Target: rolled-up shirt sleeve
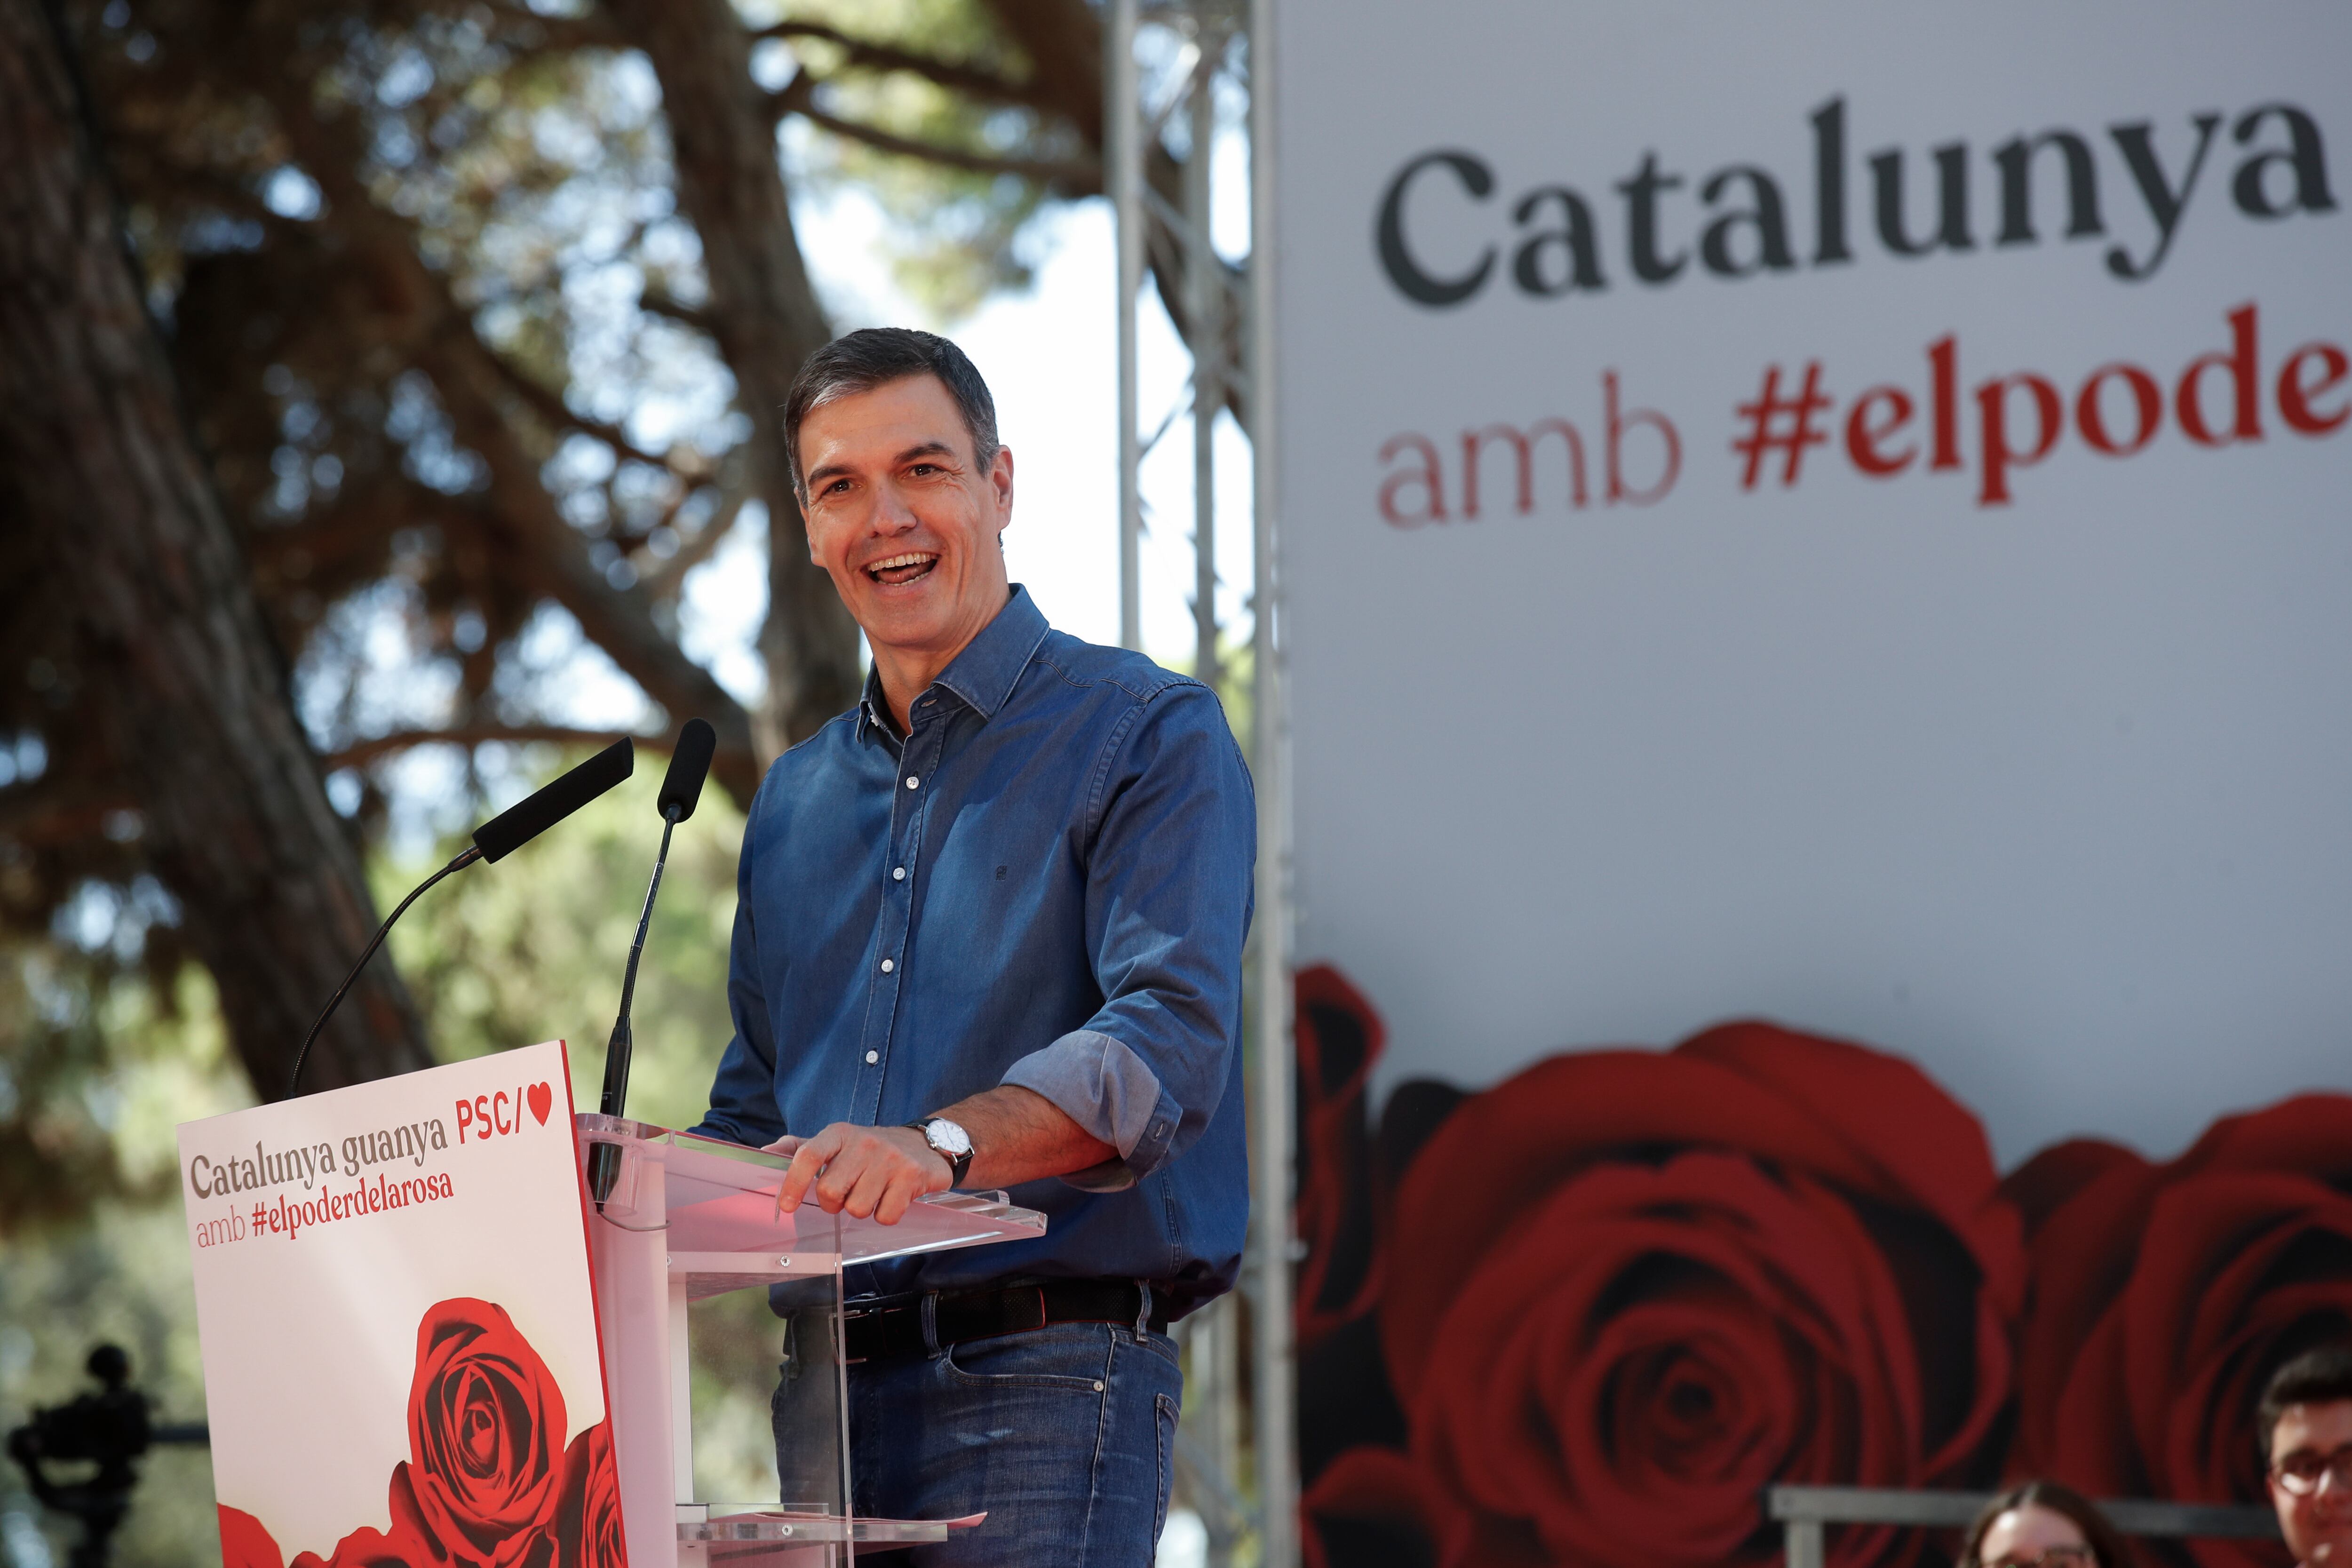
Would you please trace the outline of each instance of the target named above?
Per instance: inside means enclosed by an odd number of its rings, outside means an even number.
[[[1254,910],[1255,805],[1249,775],[1213,693],[1196,682],[1181,681],[1155,692],[1106,745],[1081,846],[1087,863],[1086,942],[1104,1004],[1085,1024],[1013,1062],[1002,1081],[1035,1091],[1117,1152],[1117,1160],[1063,1178],[1082,1188],[1110,1191],[1148,1176],[1184,1152],[1206,1127],[1226,1088],[1240,1035],[1242,952]]]

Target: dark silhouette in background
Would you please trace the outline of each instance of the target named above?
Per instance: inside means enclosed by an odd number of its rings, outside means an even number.
[[[30,1420],[8,1433],[7,1453],[26,1476],[28,1489],[44,1506],[78,1521],[82,1535],[69,1555],[70,1568],[103,1568],[110,1556],[111,1537],[126,1517],[139,1476],[132,1463],[156,1444],[208,1442],[204,1424],[156,1425],[151,1419],[149,1397],[128,1385],[130,1364],[126,1352],[110,1343],[92,1350],[86,1369],[101,1385],[100,1393],[82,1394],[64,1405],[34,1410]],[[60,1479],[51,1467],[84,1463],[96,1467],[91,1474],[79,1480]]]

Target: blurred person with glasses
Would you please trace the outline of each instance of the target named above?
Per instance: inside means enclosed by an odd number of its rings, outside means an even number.
[[[2342,1568],[2352,1563],[2352,1346],[2336,1345],[2307,1352],[2284,1363],[2271,1378],[2257,1412],[2271,1497],[2287,1545],[2302,1568]]]
[[[2134,1560],[2120,1532],[2090,1500],[2061,1483],[2044,1479],[2022,1483],[1992,1498],[1971,1524],[1958,1560],[1958,1568],[2133,1568]]]

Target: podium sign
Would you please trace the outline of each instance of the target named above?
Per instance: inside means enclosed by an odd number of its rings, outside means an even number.
[[[564,1047],[554,1042],[182,1125],[178,1135],[226,1564],[479,1563],[485,1568],[625,1563]]]
[[[992,1193],[932,1194],[893,1225],[776,1206],[787,1160],[720,1142],[604,1115],[573,1115],[563,1045],[555,1042],[180,1126],[180,1144],[226,1568],[704,1568],[721,1558],[742,1568],[845,1568],[857,1548],[940,1542],[985,1520],[867,1520],[852,1516],[843,1342],[843,1268],[860,1261],[1041,1236],[1045,1218]],[[694,1301],[745,1288],[766,1288],[782,1330],[782,1384],[773,1405],[782,1495],[774,1502],[706,1502],[693,1489],[688,1307]],[[615,1180],[601,1210],[587,1205],[583,1169],[598,1145],[614,1151]]]

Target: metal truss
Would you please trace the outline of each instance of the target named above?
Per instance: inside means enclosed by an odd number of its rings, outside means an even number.
[[[1250,963],[1252,1063],[1249,1112],[1253,1216],[1242,1299],[1227,1298],[1183,1324],[1189,1371],[1177,1452],[1179,1488],[1208,1526],[1212,1568],[1254,1560],[1260,1568],[1295,1568],[1298,1561],[1295,1372],[1292,1338],[1293,1044],[1291,1016],[1288,757],[1282,689],[1271,341],[1273,196],[1272,0],[1106,0],[1108,163],[1118,237],[1120,622],[1123,645],[1140,648],[1141,461],[1188,412],[1192,416],[1194,674],[1215,687],[1224,673],[1215,603],[1215,415],[1232,409],[1253,446],[1252,758],[1260,807],[1256,911]],[[1247,102],[1252,257],[1235,265],[1213,245],[1213,149],[1222,109]],[[1148,268],[1192,354],[1184,395],[1145,429],[1138,377],[1138,317]],[[1245,1353],[1253,1376],[1246,1422],[1240,1377]]]

